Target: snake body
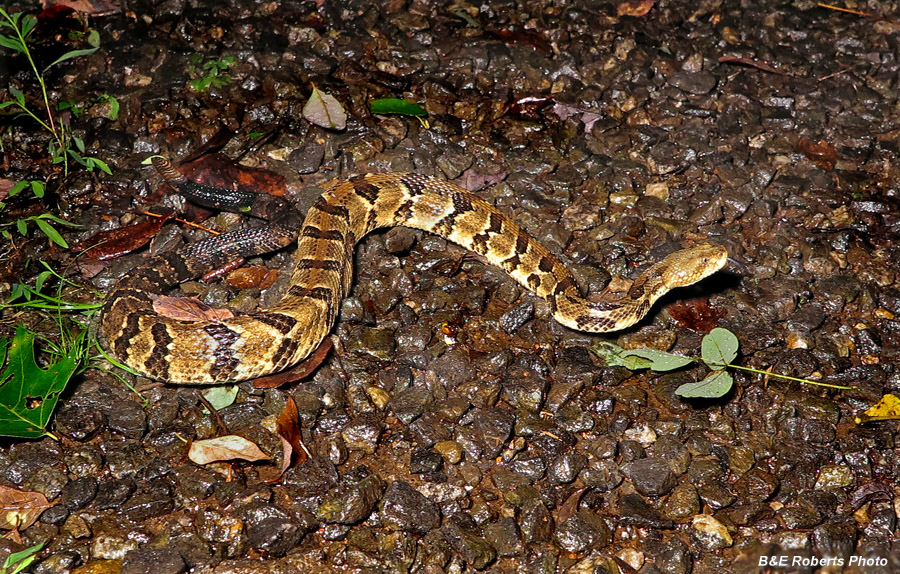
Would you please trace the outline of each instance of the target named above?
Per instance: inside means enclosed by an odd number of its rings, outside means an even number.
[[[352,279],[354,245],[360,238],[378,228],[401,225],[434,233],[483,256],[548,302],[555,319],[565,326],[596,334],[624,329],[640,320],[659,297],[676,287],[690,285],[724,267],[728,254],[723,247],[706,244],[675,252],[642,273],[625,294],[602,293],[597,302],[583,299],[571,273],[562,262],[499,210],[457,185],[435,178],[412,173],[365,174],[326,185],[323,195],[313,204],[300,226],[296,221],[275,222],[276,233],[241,230],[222,240],[223,235],[169,254],[153,256],[117,282],[108,295],[101,314],[99,333],[102,344],[119,360],[146,377],[178,384],[216,384],[246,380],[278,372],[306,359],[325,338],[335,322],[342,299],[349,293]],[[157,314],[153,308],[154,294],[164,293],[176,284],[217,267],[237,255],[255,254],[287,246],[296,237],[295,269],[286,293],[276,306],[218,321],[181,321]],[[211,196],[204,203],[218,205],[214,190],[189,182],[161,157],[153,161],[162,177],[190,198]],[[277,202],[268,211],[284,212],[287,207]]]

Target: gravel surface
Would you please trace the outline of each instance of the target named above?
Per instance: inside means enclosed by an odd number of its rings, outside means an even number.
[[[586,336],[553,323],[547,305],[497,270],[437,236],[401,229],[372,234],[357,248],[357,280],[334,331],[338,348],[309,379],[275,390],[240,384],[236,402],[211,415],[193,388],[139,385],[140,398],[109,375],[92,368],[61,399],[52,429],[61,439],[5,443],[0,455],[0,484],[43,494],[55,504],[1,552],[45,541],[33,574],[364,572],[668,573],[761,572],[760,561],[787,560],[772,572],[839,572],[811,566],[824,558],[842,559],[847,573],[900,573],[900,455],[896,420],[857,425],[853,419],[887,393],[900,391],[900,286],[898,174],[900,27],[895,21],[823,9],[814,2],[663,2],[641,17],[618,16],[616,3],[484,1],[198,2],[137,0],[89,23],[101,32],[101,49],[49,73],[52,96],[82,104],[84,114],[65,116],[92,154],[113,166],[112,177],[75,169],[56,198],[64,216],[88,227],[66,234],[72,240],[134,221],[143,205],[161,201],[157,178],[139,162],[152,153],[183,159],[224,127],[236,132],[222,152],[282,175],[290,200],[308,206],[327,180],[372,171],[413,171],[454,180],[501,208],[571,265],[590,292],[629,278],[673,250],[707,240],[725,246],[742,267],[668,296],[636,329],[606,337]],[[597,339],[697,355],[703,331],[729,328],[741,341],[739,365],[856,388],[841,391],[737,372],[735,390],[719,400],[685,401],[674,390],[705,375],[704,366],[666,374],[604,366],[588,349]],[[45,135],[21,120],[3,134],[8,179],[49,175]],[[244,436],[274,457],[271,462],[196,465],[186,459],[187,442],[229,433]],[[282,444],[272,429],[289,396],[294,396],[312,458],[278,476]],[[37,237],[5,253],[3,288],[31,272],[30,257],[64,269],[73,256]],[[275,301],[288,273],[282,272],[272,288],[241,291],[223,284],[187,286],[208,303],[250,307]],[[345,131],[325,131],[300,117],[313,85],[339,99],[349,114]],[[429,129],[411,117],[370,115],[367,102],[382,97],[405,97],[428,110]],[[229,84],[198,91],[189,85],[205,61],[232,56]],[[40,57],[49,61],[76,20],[42,20]],[[144,254],[94,265],[94,278],[72,277],[103,290]],[[21,57],[0,65],[0,84],[35,90]],[[172,224],[153,241],[154,250],[201,236]],[[53,331],[53,321],[6,310],[3,321]],[[118,98],[119,118],[107,119],[101,93]],[[894,4],[853,3],[860,10],[891,14]],[[251,262],[281,268],[290,255],[278,254]],[[218,217],[213,225],[236,226],[235,218]]]

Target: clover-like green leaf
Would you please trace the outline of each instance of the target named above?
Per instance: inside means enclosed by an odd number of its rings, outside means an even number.
[[[701,345],[701,356],[704,362],[712,369],[722,369],[733,361],[737,357],[739,345],[737,337],[729,330],[722,328],[716,328],[703,338]]]
[[[687,398],[717,398],[722,396],[729,392],[733,385],[733,378],[727,371],[721,370],[717,370],[712,372],[701,381],[683,384],[676,389],[675,394]]]

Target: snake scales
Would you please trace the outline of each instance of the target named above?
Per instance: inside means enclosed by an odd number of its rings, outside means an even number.
[[[244,229],[189,245],[178,252],[153,256],[117,282],[108,295],[102,311],[99,331],[102,344],[117,358],[144,376],[177,384],[204,384],[240,381],[278,372],[307,358],[332,329],[342,300],[351,289],[354,243],[376,228],[402,225],[432,232],[484,256],[489,262],[504,269],[521,284],[547,300],[556,320],[571,328],[594,333],[622,330],[639,321],[659,297],[676,287],[690,285],[722,268],[728,259],[725,248],[706,244],[675,252],[643,272],[624,295],[602,294],[597,302],[582,298],[570,271],[559,260],[500,211],[469,192],[446,181],[411,173],[370,174],[327,184],[323,195],[311,206],[302,225],[284,200],[263,194],[243,194],[190,182],[162,158],[154,158],[154,165],[163,178],[191,200],[204,205],[254,214],[270,220],[268,228]],[[295,268],[287,292],[277,306],[219,321],[180,321],[155,313],[152,300],[178,283],[216,268],[235,258],[250,256],[287,246],[296,238]]]

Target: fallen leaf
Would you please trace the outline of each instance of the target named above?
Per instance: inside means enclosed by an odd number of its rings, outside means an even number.
[[[695,298],[682,301],[674,302],[666,307],[666,311],[678,326],[704,333],[709,333],[717,324],[719,319],[725,316],[725,310],[711,307],[707,298]]]
[[[509,29],[502,29],[488,30],[487,33],[507,43],[515,43],[528,45],[546,54],[552,54],[552,46],[538,31],[522,28],[512,27]]]
[[[217,132],[203,143],[200,147],[195,150],[181,161],[181,164],[187,164],[195,161],[206,155],[211,155],[225,147],[237,133],[225,126],[221,126]]]
[[[892,394],[885,394],[878,403],[865,411],[855,418],[856,425],[868,422],[900,419],[900,398]]]
[[[253,386],[256,388],[275,388],[285,384],[299,380],[309,375],[323,362],[333,345],[332,340],[330,337],[323,340],[317,349],[307,358],[291,368],[282,372],[258,378],[253,380]]]
[[[0,485],[0,528],[8,530],[22,530],[33,524],[46,509],[52,506],[44,495],[38,492],[23,491]]]
[[[296,403],[292,397],[288,396],[287,402],[284,409],[277,419],[277,431],[282,440],[283,449],[282,472],[291,466],[292,453],[297,452],[297,457],[292,466],[296,466],[306,461],[309,457],[309,452],[302,443],[301,424]]]
[[[173,212],[156,217],[152,217],[143,222],[125,227],[100,232],[93,235],[88,238],[73,245],[72,249],[77,252],[84,252],[87,256],[99,261],[111,259],[133,252],[148,243],[159,231],[166,222],[173,217]]]
[[[245,267],[231,271],[227,276],[226,281],[229,285],[239,289],[243,289],[256,288],[262,290],[271,286],[278,277],[279,273],[277,269],[270,269],[264,266],[256,265],[257,266]]]
[[[825,171],[829,171],[833,170],[838,159],[838,155],[834,147],[823,139],[815,142],[802,137],[798,141],[797,148],[804,156]]]
[[[477,172],[474,168],[470,168],[461,174],[460,178],[455,182],[460,186],[470,191],[474,192],[501,182],[509,175],[505,170],[495,174],[484,174]]]
[[[557,516],[557,522],[560,524],[564,522],[577,513],[581,500],[588,488],[582,488],[572,493],[560,507]]]
[[[336,130],[343,130],[346,126],[346,112],[338,100],[329,94],[320,91],[313,84],[311,96],[302,109],[302,116],[309,121],[314,124],[324,128]]]
[[[212,408],[217,411],[229,406],[234,403],[238,393],[239,388],[236,384],[229,386],[217,386],[209,388],[202,393],[203,398],[207,401]]]
[[[203,465],[214,462],[232,460],[245,460],[253,462],[271,459],[256,444],[242,437],[235,435],[227,435],[219,437],[195,441],[191,445],[187,457],[193,462],[199,465]]]
[[[229,319],[235,316],[230,310],[222,308],[213,308],[194,297],[174,297],[162,295],[150,295],[153,299],[153,310],[161,316],[181,321],[220,321]]]
[[[717,60],[721,63],[725,63],[741,65],[755,68],[767,72],[783,75],[785,73],[767,64],[753,59],[736,56],[722,56]]]
[[[286,183],[284,177],[265,169],[242,166],[231,158],[221,153],[212,153],[192,162],[180,164],[178,170],[190,180],[207,185],[244,192],[261,193],[278,196],[283,196],[286,189]]]
[[[508,114],[526,119],[536,120],[540,118],[540,110],[554,101],[554,99],[549,97],[524,97],[516,100],[510,104],[506,111]]]
[[[643,17],[651,10],[654,5],[654,0],[627,0],[617,5],[617,15],[620,17],[624,16],[637,17]]]
[[[43,5],[44,12],[60,12],[65,9],[69,9],[83,14],[95,16],[101,16],[120,13],[122,8],[109,1],[105,0],[44,0]]]

